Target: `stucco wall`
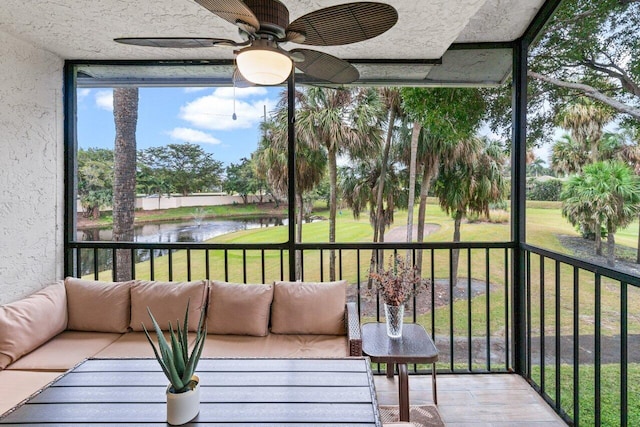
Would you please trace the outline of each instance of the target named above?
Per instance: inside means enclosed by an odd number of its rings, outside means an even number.
[[[136,207],[145,210],[167,209],[183,207],[212,206],[243,204],[244,202],[241,196],[237,195],[193,195],[195,196],[156,197],[138,198],[136,202]],[[259,196],[252,195],[248,197],[248,203],[257,203],[261,200]],[[266,195],[261,198],[266,202],[271,202],[270,196]]]
[[[0,31],[0,304],[16,300],[61,277],[63,273],[63,112],[62,106],[63,60],[55,55]]]
[[[162,195],[163,196],[144,197],[138,196],[136,200],[136,209],[148,210],[169,209],[183,207],[215,206],[224,205],[243,204],[244,200],[241,196],[237,195],[215,194],[217,195],[205,195],[175,196],[169,197]],[[270,195],[263,195],[262,197],[255,195],[251,195],[247,197],[249,203],[254,203],[271,202],[273,201]],[[79,199],[76,204],[77,213],[80,215],[84,210]],[[113,210],[110,206],[102,206],[101,211]]]

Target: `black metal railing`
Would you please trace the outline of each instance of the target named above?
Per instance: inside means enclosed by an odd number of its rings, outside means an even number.
[[[438,370],[444,372],[487,373],[486,372],[511,372],[511,299],[512,288],[510,264],[513,247],[512,243],[435,243],[425,244],[389,243],[351,243],[319,244],[299,244],[295,246],[300,258],[298,279],[309,281],[331,281],[330,266],[331,251],[335,253],[335,280],[348,280],[348,299],[357,302],[362,322],[380,320],[382,316],[382,301],[368,289],[368,277],[372,255],[386,263],[392,254],[408,255],[413,263],[422,255],[422,275],[429,281],[426,291],[413,297],[406,309],[406,321],[421,323],[433,337],[440,351]],[[285,244],[243,244],[72,242],[67,245],[67,257],[73,261],[75,276],[111,281],[117,278],[115,268],[117,251],[129,251],[131,276],[137,279],[178,281],[206,279],[245,283],[264,283],[289,279],[289,246]],[[452,285],[452,262],[454,251],[459,253],[458,282]],[[413,372],[428,372],[427,367],[415,366]]]
[[[335,254],[335,280],[348,280],[348,300],[357,302],[362,322],[381,320],[383,311],[381,298],[370,294],[367,280],[372,256],[379,259],[398,254],[408,256],[414,264],[422,256],[422,275],[429,283],[427,291],[414,297],[407,306],[405,321],[421,323],[433,337],[440,352],[438,371],[444,373],[498,373],[514,371],[514,312],[513,254],[517,253],[524,260],[524,282],[516,288],[524,291],[525,309],[522,314],[526,325],[524,375],[534,388],[570,425],[640,425],[640,408],[633,399],[640,394],[640,317],[632,308],[640,306],[640,277],[631,275],[525,244],[518,251],[513,243],[375,243],[295,244],[299,258],[298,279],[309,281],[327,281],[333,279],[330,274],[331,252]],[[205,279],[245,283],[263,283],[290,279],[290,245],[286,243],[264,244],[229,244],[72,242],[67,245],[67,255],[75,267],[74,276],[115,281],[116,250],[131,251],[131,275],[138,279],[179,281]],[[459,253],[458,282],[452,284],[454,251]],[[413,366],[413,373],[428,373],[428,367]]]
[[[526,329],[526,377],[543,398],[571,425],[640,425],[640,408],[628,402],[640,386],[640,316],[628,308],[640,306],[640,278],[525,244],[521,246],[525,261]],[[414,297],[407,307],[406,320],[422,324],[433,337],[440,352],[439,372],[473,373],[513,371],[513,305],[512,254],[515,249],[512,243],[432,243],[426,244],[390,243],[355,243],[321,244],[296,244],[300,259],[298,278],[307,281],[331,281],[329,261],[333,250],[336,259],[335,278],[350,282],[348,300],[357,301],[362,322],[381,320],[382,301],[368,291],[368,276],[372,254],[379,259],[395,254],[408,255],[413,263],[422,255],[422,274],[429,282],[428,291]],[[116,250],[131,251],[131,276],[140,279],[181,281],[207,279],[246,283],[263,283],[289,279],[289,245],[285,243],[240,245],[234,244],[74,242],[67,245],[68,254],[75,267],[74,276],[115,281]],[[454,251],[459,251],[458,283],[452,284]],[[427,367],[415,366],[413,372],[428,372]]]
[[[640,319],[636,312],[630,312],[628,307],[637,307],[640,300],[640,277],[628,274],[527,245],[523,245],[526,263],[527,335],[527,378],[548,403],[570,424],[591,426],[640,425],[640,407],[629,402],[630,395],[634,400],[640,390]]]

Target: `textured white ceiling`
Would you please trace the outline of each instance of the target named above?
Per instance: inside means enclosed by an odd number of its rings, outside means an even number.
[[[513,41],[521,36],[541,7],[544,2],[543,0],[487,0],[477,13],[470,20],[464,29],[456,39],[457,43],[491,42],[502,41]]]
[[[8,33],[54,53],[65,59],[109,60],[172,59],[232,59],[233,49],[221,47],[190,49],[164,49],[121,45],[112,40],[118,37],[207,37],[240,39],[236,27],[211,13],[191,0],[0,0],[0,30]],[[457,42],[512,41],[521,35],[545,0],[380,0],[393,5],[399,11],[398,23],[386,33],[370,40],[345,46],[317,48],[338,57],[350,59],[441,59],[451,44]],[[316,9],[346,2],[350,0],[283,0],[290,12],[290,21]],[[391,77],[395,71],[406,74],[407,70],[402,68],[373,71],[364,66],[362,71]],[[415,76],[428,71],[428,67],[423,66],[410,74]],[[292,42],[283,47],[289,49],[297,46]]]

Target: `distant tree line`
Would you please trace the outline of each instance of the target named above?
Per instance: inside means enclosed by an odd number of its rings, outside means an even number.
[[[137,151],[136,190],[138,194],[177,194],[186,195],[192,193],[213,191],[221,188],[224,177],[224,168],[222,162],[214,159],[212,154],[205,152],[198,144],[184,143],[149,148]],[[114,151],[110,149],[91,148],[78,150],[78,177],[77,191],[86,217],[99,218],[101,207],[112,205],[114,196],[113,188],[115,168]]]

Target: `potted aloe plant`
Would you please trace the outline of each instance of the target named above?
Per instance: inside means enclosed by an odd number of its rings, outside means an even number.
[[[176,330],[169,321],[170,344],[165,338],[159,325],[148,307],[147,309],[154,327],[158,342],[157,348],[143,323],[143,328],[147,338],[153,349],[156,358],[170,383],[166,391],[167,401],[167,422],[172,425],[182,425],[192,420],[199,413],[200,401],[200,392],[199,377],[194,374],[203,349],[206,336],[205,309],[201,314],[197,329],[195,343],[190,353],[188,342],[188,324],[189,302],[187,304],[183,327],[176,321]]]

